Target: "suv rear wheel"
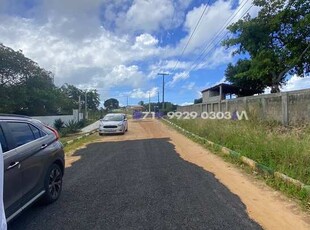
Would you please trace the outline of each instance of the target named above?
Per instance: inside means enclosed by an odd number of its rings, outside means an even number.
[[[45,189],[45,193],[43,197],[43,203],[47,204],[55,202],[59,197],[61,193],[62,187],[62,181],[63,175],[62,171],[58,165],[54,163],[54,164],[51,165],[46,175],[44,185]]]

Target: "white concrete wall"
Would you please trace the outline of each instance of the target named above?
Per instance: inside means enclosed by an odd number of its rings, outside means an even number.
[[[83,119],[83,113],[80,113],[80,114],[79,118],[78,115],[77,111],[73,111],[73,114],[71,115],[64,115],[46,116],[33,116],[32,118],[40,120],[42,122],[47,125],[52,126],[53,126],[56,119],[61,119],[65,124],[69,122],[71,120],[78,121],[78,119],[81,120]]]

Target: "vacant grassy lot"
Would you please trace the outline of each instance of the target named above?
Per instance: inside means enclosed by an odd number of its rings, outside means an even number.
[[[238,152],[256,161],[294,178],[299,180],[306,184],[310,185],[310,126],[296,127],[284,127],[279,124],[270,122],[252,121],[212,120],[208,120],[196,119],[192,120],[174,119],[172,121],[185,129],[208,139],[209,140],[222,145]]]

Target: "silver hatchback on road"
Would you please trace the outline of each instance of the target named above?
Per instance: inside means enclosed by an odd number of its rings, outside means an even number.
[[[104,118],[100,120],[99,129],[99,135],[107,134],[118,133],[124,134],[127,130],[128,132],[128,123],[126,115],[122,113],[108,113]]]

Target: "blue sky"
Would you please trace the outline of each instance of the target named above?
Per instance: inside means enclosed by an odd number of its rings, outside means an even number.
[[[82,89],[97,89],[101,96],[102,102],[111,97],[117,98],[124,106],[128,96],[130,104],[137,104],[140,100],[147,101],[149,93],[153,101],[157,101],[157,94],[162,95],[162,78],[156,74],[161,72],[170,73],[166,78],[165,100],[180,104],[188,104],[200,96],[200,91],[224,80],[224,72],[228,63],[237,61],[231,54],[233,50],[214,45],[227,37],[225,28],[228,21],[234,22],[241,18],[247,11],[254,17],[259,9],[255,7],[250,8],[252,4],[251,0],[120,0],[90,0],[86,1],[78,0],[0,0],[0,42],[16,50],[21,49],[25,55],[36,61],[41,66],[55,73],[55,84],[60,86],[65,83],[73,84]],[[283,90],[292,90],[310,86],[310,80],[292,77]],[[195,33],[193,32],[201,15],[203,15]],[[184,49],[192,33],[193,35],[185,51]]]

